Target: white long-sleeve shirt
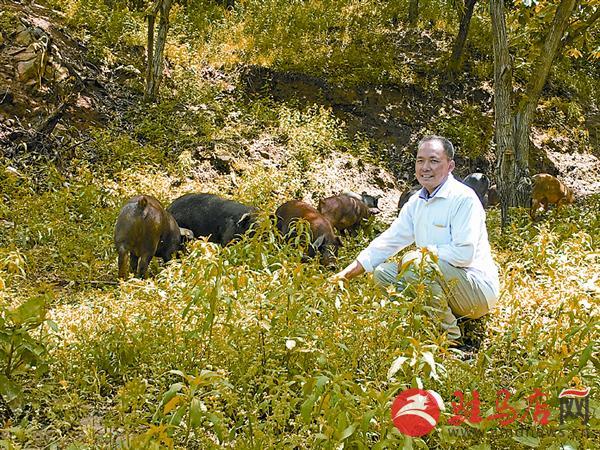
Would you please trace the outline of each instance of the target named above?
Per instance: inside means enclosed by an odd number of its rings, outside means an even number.
[[[475,192],[449,174],[446,180],[432,198],[424,199],[423,191],[416,192],[402,208],[399,215],[385,232],[372,241],[369,246],[358,255],[357,260],[367,272],[371,272],[380,264],[414,242],[419,248],[426,247],[444,261],[456,267],[465,269],[482,290],[491,309],[499,296],[499,285],[498,270],[492,258],[485,221],[485,212]]]

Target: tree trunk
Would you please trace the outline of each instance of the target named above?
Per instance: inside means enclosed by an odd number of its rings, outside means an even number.
[[[419,0],[410,0],[409,3],[408,22],[410,26],[415,26],[417,22],[418,18],[418,8]]]
[[[541,93],[549,74],[552,63],[567,29],[571,15],[577,2],[576,0],[561,0],[546,38],[541,52],[535,63],[533,72],[526,87],[524,95],[519,104],[514,123],[515,163],[518,183],[516,187],[516,206],[529,206],[531,195],[531,186],[528,166],[530,143],[530,127],[534,117]]]
[[[169,14],[172,4],[172,0],[163,0],[161,6],[160,19],[153,64],[155,84],[155,88],[153,93],[155,98],[157,95],[162,78],[164,61],[164,49],[166,42],[167,34],[169,26]]]
[[[147,17],[148,21],[147,40],[147,56],[146,79],[146,86],[144,96],[146,100],[151,100],[151,93],[154,92],[154,87],[155,81],[153,77],[154,72],[153,67],[153,63],[154,59],[153,55],[154,49],[154,31],[155,15],[150,13]]]
[[[512,81],[512,69],[508,46],[506,27],[504,0],[491,0],[490,7],[492,22],[492,26],[494,61],[494,100],[496,153],[497,161],[496,172],[497,184],[501,207],[502,227],[508,224],[508,206],[516,203],[514,196],[514,187],[515,173],[513,135],[511,105]]]
[[[494,104],[496,127],[495,135],[497,162],[497,182],[501,205],[502,223],[503,227],[509,223],[508,208],[512,206],[529,206],[531,186],[528,167],[530,126],[534,117],[541,92],[546,82],[552,63],[562,39],[568,27],[569,21],[577,0],[561,0],[541,52],[534,65],[534,69],[513,119],[510,107],[512,88],[512,72],[506,30],[504,0],[491,0],[490,6],[491,10],[494,57]]]
[[[163,57],[169,25],[169,14],[172,4],[172,0],[157,0],[152,12],[148,17],[148,55],[147,80],[145,96],[146,100],[153,100],[157,97],[162,79],[164,57]],[[156,42],[154,47],[154,25],[156,14],[160,12],[160,18]]]
[[[449,74],[452,78],[456,77],[462,66],[465,46],[466,41],[469,29],[470,22],[474,9],[477,0],[465,0],[464,10],[462,7],[459,12],[460,20],[459,32],[454,43],[448,69],[449,69]]]

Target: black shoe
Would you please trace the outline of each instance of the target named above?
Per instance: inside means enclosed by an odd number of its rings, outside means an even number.
[[[470,360],[474,358],[478,350],[478,348],[470,344],[459,341],[458,342],[454,341],[448,348],[456,354],[458,358],[464,361]]]

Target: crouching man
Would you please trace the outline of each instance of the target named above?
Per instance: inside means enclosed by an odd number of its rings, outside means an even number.
[[[407,270],[398,279],[398,264],[383,262],[414,242],[419,249],[424,248],[437,256],[436,276],[428,283],[432,293],[431,301],[438,320],[450,339],[460,346],[461,333],[457,323],[457,317],[478,318],[488,313],[495,304],[499,296],[499,286],[498,271],[492,257],[485,222],[485,212],[475,192],[453,177],[452,172],[455,166],[453,145],[448,139],[438,136],[426,136],[419,142],[415,166],[416,177],[423,189],[414,194],[402,208],[398,216],[388,229],[370,243],[350,265],[329,279],[333,282],[351,279],[365,272],[373,272],[375,281],[382,286],[394,285],[401,288],[417,279],[415,270]],[[403,263],[420,257],[425,252],[415,251],[404,256]]]

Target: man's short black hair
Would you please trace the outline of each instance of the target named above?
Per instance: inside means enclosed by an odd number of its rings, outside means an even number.
[[[449,160],[453,160],[455,153],[454,147],[452,143],[446,138],[441,136],[435,135],[427,135],[420,140],[417,148],[420,149],[423,144],[430,141],[438,141],[442,143],[444,151]]]

